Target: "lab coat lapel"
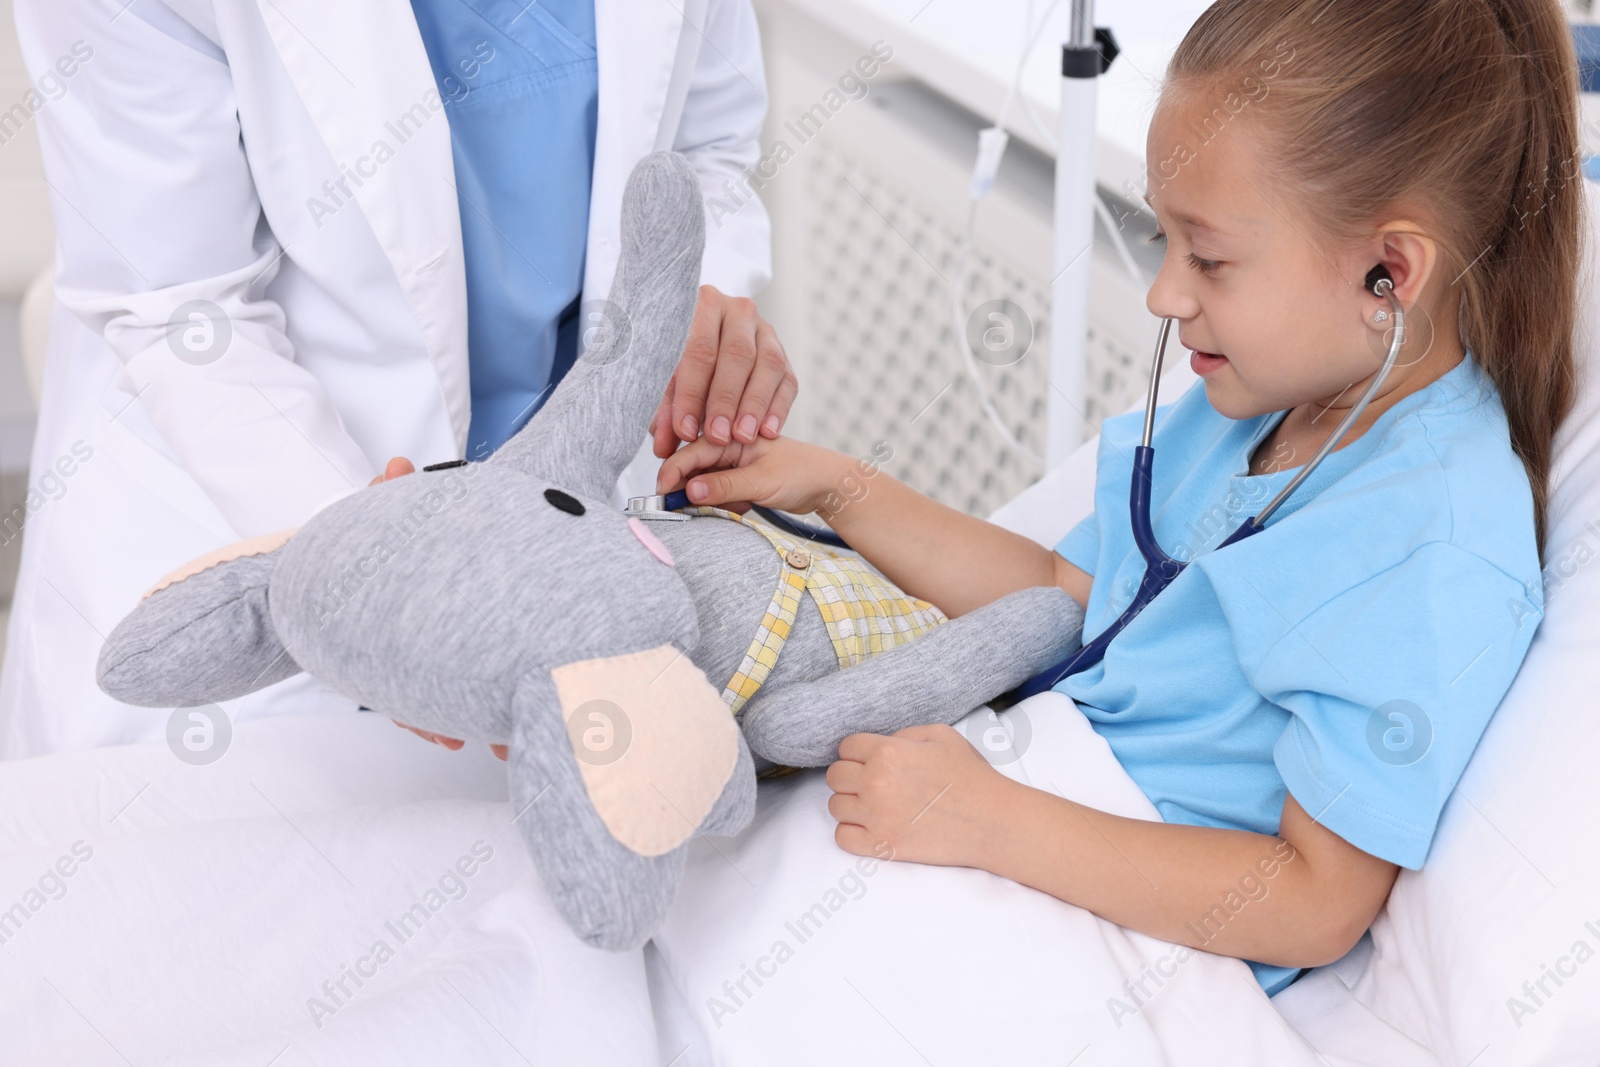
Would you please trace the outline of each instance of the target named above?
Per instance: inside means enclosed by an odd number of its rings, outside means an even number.
[[[401,0],[257,0],[264,23],[322,139],[394,271],[436,368],[458,449],[464,449],[470,416],[465,270],[448,123],[409,2]]]
[[[585,300],[603,298],[609,290],[619,249],[619,215],[623,189],[635,163],[650,152],[670,147],[674,130],[663,130],[662,118],[670,96],[682,37],[697,32],[685,23],[706,6],[703,0],[595,0],[598,88],[597,130],[590,205],[588,260],[585,275]],[[678,71],[680,77],[687,78],[689,71]]]

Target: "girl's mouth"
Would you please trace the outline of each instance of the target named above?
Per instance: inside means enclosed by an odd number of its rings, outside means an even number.
[[[1218,369],[1228,362],[1225,356],[1197,351],[1192,351],[1191,360],[1191,368],[1202,377]]]

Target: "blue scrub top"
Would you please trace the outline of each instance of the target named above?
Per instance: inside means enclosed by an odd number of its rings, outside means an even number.
[[[1361,437],[1331,453],[1256,535],[1218,552],[1216,546],[1268,502],[1300,468],[1250,476],[1249,458],[1283,413],[1233,421],[1210,407],[1203,380],[1157,412],[1152,496],[1153,530],[1167,554],[1192,563],[1113,640],[1102,663],[1057,683],[1081,708],[1167,822],[1276,834],[1287,790],[1312,817],[1363,851],[1414,870],[1423,864],[1444,804],[1525,656],[1544,606],[1529,481],[1513,451],[1498,390],[1469,353],[1456,367],[1387,410]],[[1086,643],[1104,630],[1130,602],[1145,568],[1129,527],[1129,484],[1144,417],[1141,410],[1104,421],[1098,451],[1095,511],[1062,538],[1055,551],[1094,577],[1083,630]],[[1292,982],[1298,970],[1250,963],[1269,995]],[[1200,931],[1208,937],[1260,889],[1249,883]]]
[[[471,406],[467,458],[485,459],[535,414],[578,356],[579,315],[596,131],[598,86],[593,0],[414,0],[412,5],[449,123],[465,259]]]

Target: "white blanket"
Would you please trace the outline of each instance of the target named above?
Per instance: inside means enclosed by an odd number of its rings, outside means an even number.
[[[830,791],[819,771],[765,786],[755,824],[736,840],[700,838],[693,847],[688,878],[657,942],[704,1033],[716,1065],[873,1064],[877,1067],[1000,1064],[1010,1067],[1111,1064],[1314,1063],[1317,1055],[1275,1011],[1244,963],[1136,934],[1064,902],[983,871],[859,859],[837,848],[826,804]],[[1032,698],[997,718],[980,708],[959,727],[1012,778],[1118,815],[1154,820],[1160,817],[1069,698],[1051,691]]]
[[[833,844],[820,772],[764,785],[757,824],[738,839],[701,839],[661,946],[690,1008],[658,1029],[643,956],[593,951],[568,934],[541,891],[506,804],[502,766],[479,745],[456,754],[422,742],[375,715],[290,717],[242,723],[219,762],[191,767],[159,743],[53,756],[4,765],[0,788],[0,1062],[30,1064],[601,1064],[904,1063],[1204,1063],[1258,1050],[1246,1060],[1310,1063],[1311,1052],[1276,1014],[1241,962],[1200,954],[1181,960],[1170,945],[1128,932],[1044,895],[977,871],[879,863],[867,874]],[[1114,812],[1153,818],[1155,813],[1068,700],[1045,693],[1009,714],[1030,719],[1031,741],[1008,772]],[[656,979],[657,1015],[678,996]],[[781,964],[762,959],[781,940],[794,950]],[[746,976],[752,968],[773,972],[758,989]],[[733,999],[722,985],[741,982],[749,995]]]
[[[658,1058],[641,956],[591,950],[567,932],[540,889],[506,803],[503,767],[481,746],[455,753],[422,742],[376,715],[286,717],[242,724],[222,760],[202,768],[181,763],[164,745],[131,746],[7,763],[0,774],[0,953],[0,1061],[7,1064],[232,1064],[281,1067],[309,1064],[650,1064]]]

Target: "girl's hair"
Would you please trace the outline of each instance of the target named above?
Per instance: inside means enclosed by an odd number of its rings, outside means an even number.
[[[1207,127],[1246,117],[1272,147],[1273,171],[1318,239],[1333,245],[1374,233],[1395,208],[1421,210],[1441,251],[1440,268],[1461,287],[1461,337],[1499,389],[1512,444],[1529,477],[1541,567],[1544,557],[1553,438],[1575,399],[1574,332],[1585,207],[1578,134],[1578,73],[1570,27],[1556,0],[1217,0],[1194,24],[1171,59],[1167,86],[1215,103]]]

